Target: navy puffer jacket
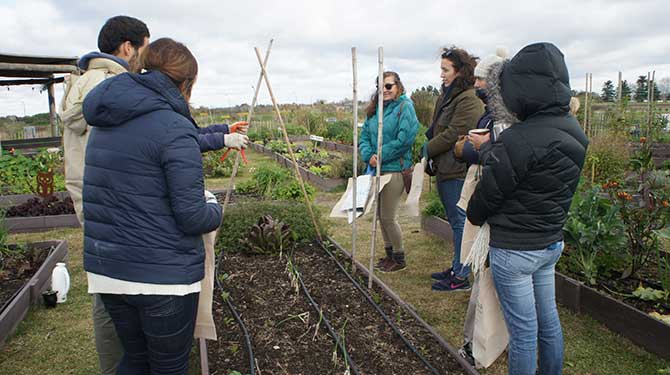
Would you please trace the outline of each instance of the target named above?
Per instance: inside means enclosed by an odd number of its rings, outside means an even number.
[[[83,206],[86,219],[84,231],[84,267],[86,271],[122,280],[159,284],[189,284],[202,280],[204,273],[204,249],[201,235],[217,228],[223,220],[220,205],[205,203],[202,164],[197,128],[189,113],[188,105],[173,82],[161,72],[152,71],[144,74],[126,73],[104,81],[88,94],[83,104],[83,112],[87,122],[92,128],[86,152],[83,194]]]

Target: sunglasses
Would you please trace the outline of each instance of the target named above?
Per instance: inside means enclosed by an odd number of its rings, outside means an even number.
[[[392,87],[398,83],[387,83],[382,86],[387,90],[392,90],[390,89],[394,88]],[[378,88],[378,85],[377,86]]]

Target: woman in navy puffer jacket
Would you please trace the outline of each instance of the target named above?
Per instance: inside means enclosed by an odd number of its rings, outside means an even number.
[[[84,230],[84,267],[87,272],[90,293],[99,293],[116,327],[125,351],[118,373],[186,373],[196,317],[200,283],[204,275],[204,249],[201,235],[216,229],[222,221],[221,207],[215,201],[205,202],[201,153],[197,128],[189,113],[188,102],[197,74],[197,62],[186,46],[164,37],[150,44],[141,57],[146,74],[125,73],[102,82],[87,96],[83,104],[84,116],[92,128],[86,153],[83,195],[86,222]]]

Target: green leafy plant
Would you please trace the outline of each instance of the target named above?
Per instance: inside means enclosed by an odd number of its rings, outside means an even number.
[[[624,228],[618,215],[618,206],[614,204],[608,199],[603,197],[599,187],[594,187],[582,195],[578,193],[574,198],[566,223],[563,229],[565,241],[570,247],[568,260],[573,267],[583,273],[588,283],[594,286],[600,272],[610,270],[624,261],[619,250],[623,244],[622,237]]]
[[[632,294],[636,297],[642,300],[649,301],[655,301],[664,300],[668,299],[669,294],[665,291],[647,287],[640,285]]]
[[[259,217],[267,215],[290,226],[293,238],[295,242],[312,241],[316,236],[316,232],[307,208],[303,202],[271,201],[258,201],[256,202],[240,202],[227,208],[225,217],[218,233],[217,250],[225,249],[227,251],[239,251],[244,249],[239,240],[244,238],[252,226],[256,224]],[[322,234],[327,233],[327,228],[322,223],[321,214],[317,207],[313,207],[314,212]]]
[[[609,194],[611,199],[619,206],[619,214],[623,222],[628,243],[627,247],[629,263],[621,278],[626,278],[637,273],[659,250],[659,240],[658,231],[666,227],[670,214],[670,205],[668,191],[670,184],[670,179],[667,172],[655,170],[650,147],[643,136],[640,140],[640,147],[631,158],[630,164],[632,169],[623,184],[616,182],[609,182],[603,186]]]
[[[64,177],[61,171],[62,152],[56,149],[51,150],[43,149],[38,153],[32,157],[23,156],[18,150],[13,154],[4,154],[0,156],[0,190],[1,194],[37,194],[37,184],[36,177],[39,172],[47,172],[52,171],[54,174],[54,189],[57,191],[65,191],[65,186]]]
[[[234,162],[236,156],[234,152],[229,153],[227,157],[222,162],[220,159],[227,149],[223,149],[221,150],[204,153],[202,158],[204,175],[211,178],[220,177],[229,177],[232,173]],[[238,168],[238,176],[242,175],[243,172],[243,168]]]
[[[445,218],[445,211],[439,196],[436,192],[430,192],[427,197],[427,201],[426,205],[423,210],[424,215],[429,216],[436,216],[441,218]]]
[[[291,244],[293,238],[289,225],[273,218],[269,214],[259,218],[257,223],[252,227],[245,238],[241,240],[242,244],[252,252],[260,254],[282,254],[284,250]]]

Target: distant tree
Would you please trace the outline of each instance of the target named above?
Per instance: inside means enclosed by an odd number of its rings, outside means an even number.
[[[433,112],[436,100],[439,95],[439,91],[430,85],[416,90],[411,94],[411,98],[414,103],[415,110],[420,123],[428,128],[432,121]]]
[[[602,90],[601,95],[602,100],[606,102],[613,102],[615,99],[616,91],[611,80],[606,80],[608,81],[604,82]]]
[[[627,80],[623,80],[621,84],[621,97],[623,102],[627,101],[631,99],[631,93],[632,91],[629,84],[628,84]],[[617,98],[619,95],[618,90],[617,92]]]
[[[640,75],[637,80],[636,85],[634,97],[634,100],[638,102],[643,102],[647,100],[648,94],[648,86],[647,77],[643,75]]]
[[[658,85],[660,90],[662,94],[662,99],[665,100],[670,100],[670,77],[665,77],[658,80]]]
[[[661,91],[658,86],[657,82],[655,81],[653,81],[653,88],[652,86],[653,93],[653,97],[654,101],[664,100],[663,99],[663,95]]]

